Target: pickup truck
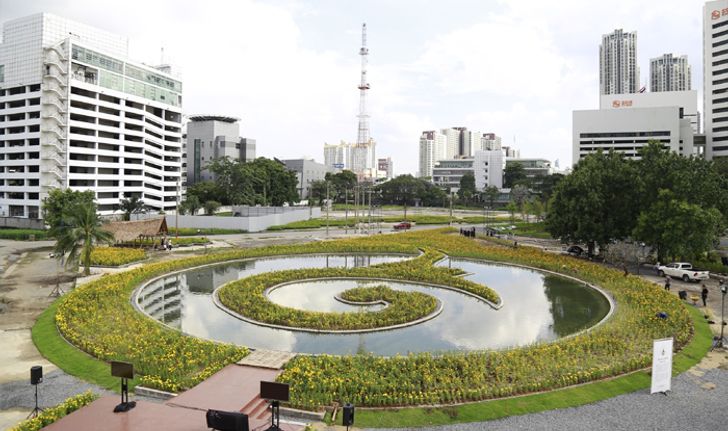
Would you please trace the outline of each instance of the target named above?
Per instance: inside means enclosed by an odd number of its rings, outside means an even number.
[[[657,270],[660,276],[669,276],[675,278],[679,278],[686,282],[691,281],[697,281],[709,279],[709,272],[693,268],[690,263],[682,262],[676,262],[668,265],[658,266]]]

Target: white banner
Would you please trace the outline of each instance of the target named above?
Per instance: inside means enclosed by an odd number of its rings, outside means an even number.
[[[671,390],[672,363],[673,349],[673,338],[654,340],[653,347],[652,375],[651,384],[651,393],[664,393]]]

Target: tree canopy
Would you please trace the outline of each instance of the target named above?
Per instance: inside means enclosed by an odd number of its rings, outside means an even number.
[[[504,170],[504,188],[511,188],[519,184],[527,184],[528,180],[523,165],[519,162],[508,163]]]
[[[615,240],[633,239],[644,242],[657,252],[660,259],[667,256],[691,257],[708,250],[725,226],[728,219],[728,183],[717,165],[698,157],[684,157],[665,149],[658,143],[652,143],[642,150],[640,160],[627,159],[615,152],[591,154],[578,162],[572,173],[561,180],[554,189],[546,219],[546,228],[553,236],[569,242],[582,242],[604,246]]]
[[[89,190],[85,191],[76,191],[69,188],[63,189],[54,188],[49,191],[48,197],[44,198],[42,206],[42,214],[45,222],[52,230],[63,224],[64,220],[68,219],[80,204],[87,203],[93,205],[95,198],[94,192]]]

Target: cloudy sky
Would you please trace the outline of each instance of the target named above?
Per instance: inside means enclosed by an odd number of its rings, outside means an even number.
[[[323,163],[323,143],[356,140],[361,22],[368,26],[371,133],[377,141],[377,156],[392,156],[396,174],[417,172],[418,141],[421,130],[460,126],[501,135],[504,143],[520,148],[522,156],[559,160],[562,168],[571,165],[571,111],[598,108],[598,49],[601,35],[617,28],[638,32],[638,55],[642,84],[648,84],[649,59],[665,53],[687,54],[692,67],[692,88],[702,90],[702,0],[563,0],[557,1],[400,0],[344,1],[336,0],[204,1],[170,1],[0,0],[0,21],[46,11],[130,37],[130,58],[150,64],[159,64],[161,48],[184,82],[184,108],[187,114],[210,113],[242,117],[242,135],[258,139],[258,155],[281,158],[312,157]]]

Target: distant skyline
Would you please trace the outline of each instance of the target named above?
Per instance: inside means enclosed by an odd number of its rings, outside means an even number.
[[[515,145],[524,157],[559,159],[562,168],[571,165],[571,112],[578,109],[597,109],[599,105],[599,45],[602,35],[619,28],[637,32],[637,56],[641,70],[640,85],[649,86],[649,59],[668,53],[687,56],[692,69],[692,88],[698,91],[702,111],[702,0],[639,1],[564,1],[553,3],[538,1],[368,1],[358,2],[285,0],[220,2],[148,1],[101,2],[57,0],[0,1],[0,18],[2,22],[39,12],[49,12],[129,37],[131,59],[158,65],[164,47],[164,61],[173,65],[184,82],[184,111],[188,114],[217,114],[241,117],[241,135],[256,139],[258,155],[283,159],[307,156],[323,163],[323,143],[355,142],[357,130],[360,30],[363,21],[368,27],[371,134],[377,142],[377,158],[392,156],[396,174],[417,172],[419,137],[422,131],[457,126],[501,135],[504,145]]]

